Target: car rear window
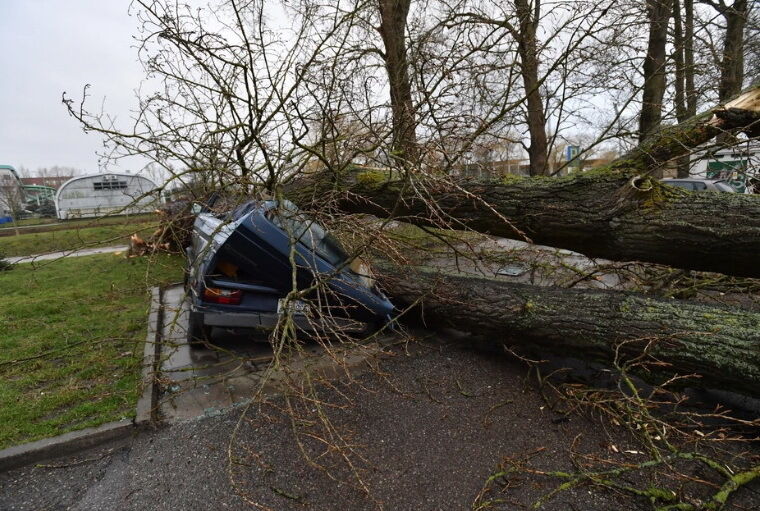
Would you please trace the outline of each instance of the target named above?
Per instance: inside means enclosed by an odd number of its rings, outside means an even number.
[[[345,261],[348,257],[338,241],[319,224],[302,213],[295,205],[288,201],[283,201],[280,207],[267,211],[267,217],[276,225],[282,229],[296,240],[302,243],[326,260],[336,266]]]

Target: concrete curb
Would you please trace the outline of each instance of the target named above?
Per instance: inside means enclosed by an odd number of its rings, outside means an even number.
[[[142,393],[137,403],[135,425],[141,427],[157,422],[157,407],[158,389],[155,383],[160,351],[161,333],[161,328],[163,312],[162,299],[162,292],[157,286],[151,289],[151,300],[146,341],[145,341],[141,383]]]
[[[12,447],[0,451],[0,472],[9,470],[40,461],[57,457],[74,454],[80,451],[94,447],[107,442],[125,438],[134,433],[134,423],[130,420],[115,421],[93,428],[89,428],[64,434],[54,437]]]
[[[45,460],[73,454],[112,441],[126,438],[136,433],[135,425],[139,427],[153,423],[156,418],[158,390],[155,384],[155,376],[160,348],[162,315],[161,290],[155,286],[151,291],[151,303],[148,318],[148,329],[144,352],[142,376],[142,394],[137,403],[135,420],[125,420],[107,423],[97,427],[84,429],[45,439],[0,450],[0,472],[9,470]]]

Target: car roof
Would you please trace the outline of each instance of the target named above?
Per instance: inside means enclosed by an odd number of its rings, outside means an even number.
[[[700,182],[706,182],[711,183],[724,182],[727,180],[721,179],[694,178],[688,177],[690,178],[665,178],[660,181],[667,182],[679,181]]]

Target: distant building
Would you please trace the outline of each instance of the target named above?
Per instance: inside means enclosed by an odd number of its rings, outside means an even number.
[[[0,165],[0,223],[12,221],[12,216],[22,210],[25,202],[24,192],[18,175],[14,167],[9,165]]]
[[[486,161],[474,163],[464,164],[456,168],[454,174],[464,177],[485,178],[495,178],[502,177],[508,174],[528,176],[530,167],[528,160],[522,159],[508,159],[510,160],[492,161]]]
[[[156,184],[143,176],[126,174],[97,174],[73,177],[61,185],[55,196],[55,204],[58,218],[62,219],[143,213],[153,211],[160,202]]]
[[[56,189],[50,186],[25,184],[22,186],[26,200],[27,205],[34,205],[39,206],[48,201],[53,201],[56,193]]]
[[[65,182],[72,178],[72,176],[55,176],[33,177],[25,177],[21,178],[22,184],[26,186],[43,186],[52,188],[56,190]]]
[[[730,148],[715,150],[705,150],[693,153],[691,159],[690,176],[711,179],[723,179],[728,181],[738,192],[743,193],[751,186],[753,181],[757,183],[760,179],[760,143],[756,142],[742,143]]]

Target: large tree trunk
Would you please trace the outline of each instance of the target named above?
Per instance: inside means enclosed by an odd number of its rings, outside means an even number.
[[[389,81],[393,128],[393,137],[392,148],[396,156],[406,162],[416,162],[417,156],[416,122],[407,54],[406,39],[407,16],[409,12],[411,0],[379,0],[379,8],[381,23],[379,29],[385,48],[384,59]]]
[[[649,38],[647,52],[643,67],[644,79],[642,98],[642,105],[639,123],[639,140],[643,140],[659,127],[661,120],[662,103],[666,85],[665,74],[665,64],[668,22],[671,14],[672,0],[647,0],[647,12],[649,24]]]
[[[691,193],[665,186],[644,175],[653,165],[677,157],[721,132],[754,121],[757,130],[760,107],[760,87],[755,87],[723,109],[715,109],[680,125],[660,130],[651,136],[638,148],[604,169],[558,178],[523,178],[509,176],[500,181],[453,180],[435,176],[426,177],[418,173],[401,175],[382,170],[356,168],[341,174],[314,174],[291,185],[286,191],[293,200],[307,208],[312,200],[322,204],[333,193],[339,207],[345,211],[370,213],[382,217],[394,216],[414,224],[440,225],[441,219],[450,219],[453,225],[507,238],[531,240],[536,243],[574,250],[589,256],[617,260],[637,260],[743,276],[760,277],[760,197],[725,193]]]
[[[515,0],[516,11],[519,21],[519,31],[515,36],[518,42],[518,53],[520,57],[520,70],[526,95],[527,111],[527,122],[530,136],[529,157],[529,172],[531,176],[545,175],[549,172],[548,163],[548,145],[546,133],[546,123],[543,102],[540,92],[538,73],[539,63],[537,45],[537,28],[540,15],[540,2],[535,3],[534,9],[531,9],[531,3],[527,0]]]
[[[715,307],[694,303],[654,299],[629,293],[598,290],[576,290],[518,284],[478,277],[443,273],[427,269],[383,265],[381,281],[385,289],[398,301],[409,304],[418,303],[424,319],[437,327],[450,327],[479,334],[496,346],[517,344],[558,354],[578,356],[586,360],[595,359],[609,363],[615,359],[616,351],[628,360],[646,353],[653,359],[669,365],[657,367],[659,374],[697,374],[700,378],[690,381],[689,385],[728,389],[756,397],[760,395],[760,314],[739,309]]]

